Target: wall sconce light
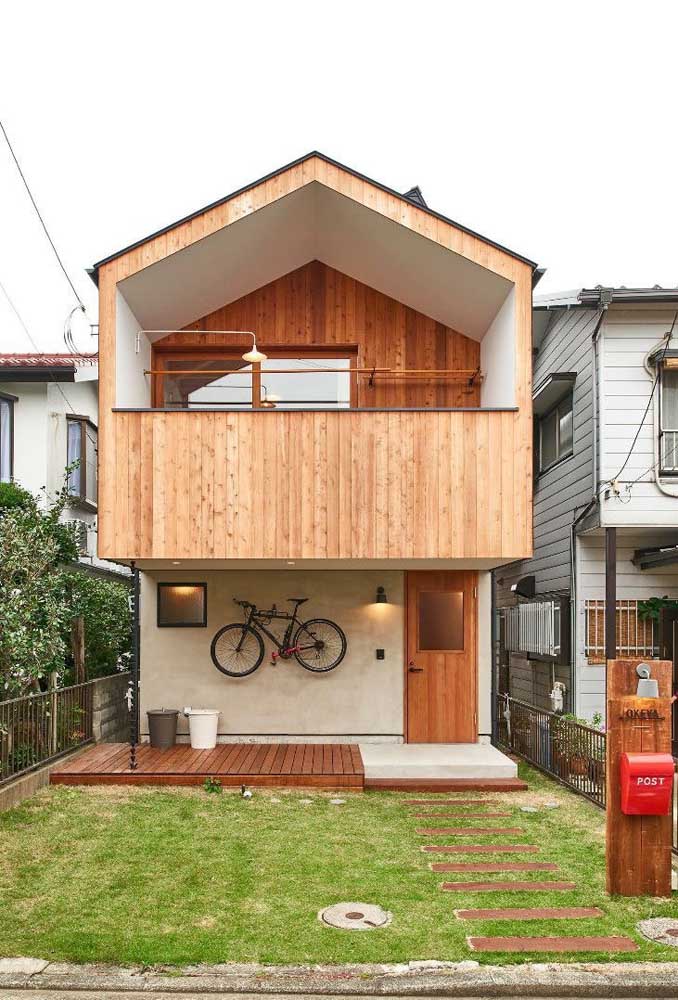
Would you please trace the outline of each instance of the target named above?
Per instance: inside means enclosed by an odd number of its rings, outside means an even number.
[[[242,332],[252,337],[253,343],[252,349],[242,355],[242,360],[253,363],[262,362],[267,360],[267,355],[257,349],[256,336],[253,332],[244,331]]]
[[[639,679],[637,686],[637,697],[646,698],[659,698],[659,689],[658,680],[651,678],[651,667],[646,663],[640,663],[636,668],[636,672]]]
[[[378,586],[376,594],[376,603],[383,604],[388,602],[387,596],[385,590],[383,586]]]

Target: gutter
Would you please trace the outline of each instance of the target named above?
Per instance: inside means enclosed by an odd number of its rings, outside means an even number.
[[[604,297],[608,297],[608,305],[612,303],[645,303],[649,302],[666,303],[678,303],[678,288],[607,288],[600,287],[592,289],[582,289],[578,296],[581,305],[599,305]]]

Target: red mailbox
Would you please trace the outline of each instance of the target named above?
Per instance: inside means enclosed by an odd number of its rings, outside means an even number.
[[[674,762],[672,756],[666,753],[621,753],[621,809],[625,815],[667,815],[671,811],[674,771]]]

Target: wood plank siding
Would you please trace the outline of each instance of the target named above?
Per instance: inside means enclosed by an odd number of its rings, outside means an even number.
[[[486,558],[512,560],[531,554],[532,439],[531,418],[531,264],[320,157],[312,156],[101,264],[98,270],[100,307],[99,356],[100,367],[98,536],[100,557],[120,559],[212,558],[461,559]],[[332,411],[116,411],[116,295],[118,283],[312,182],[321,184],[513,283],[515,307],[515,410],[462,412],[444,408],[479,406],[479,389],[436,380],[400,384],[359,381],[356,409]],[[255,329],[260,347],[353,347],[361,365],[403,368],[477,368],[480,356],[478,343],[315,260],[190,324],[185,334],[174,334],[163,345],[180,347],[184,335],[196,346],[201,339],[190,328]],[[217,334],[207,334],[205,347],[219,346]]]
[[[263,351],[284,347],[299,348],[354,349],[359,366],[422,369],[459,369],[476,371],[480,365],[480,343],[318,261],[314,261],[195,321],[185,328],[187,332],[166,336],[155,343],[154,350],[212,348],[223,346],[246,348],[252,345],[250,340],[216,333],[195,333],[194,330],[254,330]],[[356,405],[360,407],[477,407],[480,403],[480,382],[472,385],[440,379],[401,382],[377,377],[371,387],[366,374],[359,378]]]
[[[528,514],[529,448],[517,446],[518,415],[514,412],[360,411],[314,412],[257,410],[241,412],[119,412],[112,415],[119,488],[108,498],[111,541],[99,545],[101,558],[305,558],[370,559],[511,557],[530,550],[530,524]]]

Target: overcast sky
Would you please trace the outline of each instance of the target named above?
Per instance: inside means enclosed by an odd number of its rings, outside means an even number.
[[[155,0],[97,2],[5,0],[0,8],[0,113],[49,228],[93,321],[96,317],[96,291],[85,271],[93,262],[315,148],[396,189],[419,184],[430,206],[547,267],[539,292],[597,284],[678,285],[677,3],[659,2],[446,2],[281,2],[243,3]],[[7,150],[0,137],[0,276],[40,349],[63,350],[62,329],[74,299],[38,225]],[[0,295],[0,350],[33,349]],[[83,350],[93,345],[83,325],[76,339]]]

